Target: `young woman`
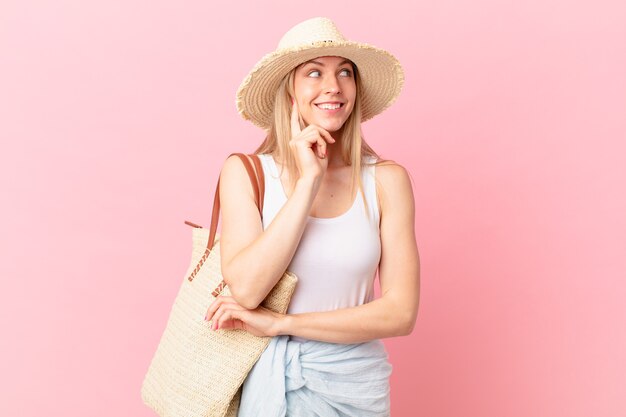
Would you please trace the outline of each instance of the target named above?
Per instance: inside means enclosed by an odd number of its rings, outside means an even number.
[[[243,82],[237,94],[239,114],[267,131],[266,139],[257,150],[265,173],[266,191],[262,218],[255,204],[253,190],[244,167],[238,157],[228,157],[221,172],[220,193],[222,212],[221,247],[222,274],[233,295],[218,297],[207,312],[207,320],[213,320],[215,330],[241,328],[259,336],[274,337],[244,382],[238,416],[389,416],[390,403],[389,378],[392,368],[380,339],[411,334],[417,316],[419,297],[419,259],[414,232],[414,199],[407,170],[392,161],[382,161],[362,137],[360,124],[386,109],[397,98],[403,83],[403,70],[390,53],[366,44],[346,40],[329,18],[314,18],[296,25],[283,36],[277,50],[263,57]],[[287,315],[277,314],[259,305],[287,269],[299,278]],[[382,297],[374,299],[374,277],[378,268]]]

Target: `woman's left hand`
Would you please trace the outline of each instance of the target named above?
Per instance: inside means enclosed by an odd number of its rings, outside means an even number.
[[[237,303],[233,297],[229,296],[218,296],[209,307],[206,314],[205,321],[213,320],[212,330],[225,329],[243,329],[256,336],[277,336],[280,322],[285,315],[274,312],[264,307],[260,306],[253,310],[246,309]]]

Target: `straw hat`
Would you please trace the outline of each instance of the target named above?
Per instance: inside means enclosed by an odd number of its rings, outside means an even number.
[[[362,83],[362,122],[370,119],[383,111],[395,101],[399,94],[404,81],[404,72],[398,60],[388,52],[365,43],[347,40],[329,18],[317,17],[300,23],[291,28],[281,39],[276,50],[265,55],[254,67],[241,84],[236,94],[236,104],[239,114],[245,119],[264,129],[269,129],[271,122],[275,95],[281,79],[291,70],[302,63],[320,56],[340,56],[349,59],[356,64]]]

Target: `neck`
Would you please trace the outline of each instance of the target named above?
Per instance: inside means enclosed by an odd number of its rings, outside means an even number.
[[[342,167],[346,165],[342,158],[341,151],[342,143],[341,130],[334,132],[330,132],[331,136],[337,141],[331,144],[327,143],[327,151],[328,167],[332,169],[333,168],[338,168]]]

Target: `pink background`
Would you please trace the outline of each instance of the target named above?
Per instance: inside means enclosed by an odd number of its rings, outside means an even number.
[[[4,0],[0,6],[0,186],[2,191],[0,325],[1,416],[154,416],[140,399],[141,384],[189,261],[192,234],[184,219],[208,226],[214,188],[222,162],[230,152],[252,152],[262,138],[262,131],[239,118],[234,105],[235,90],[250,69],[292,25],[316,15],[332,17],[347,37],[389,49],[404,65],[407,83],[396,105],[363,126],[366,138],[379,153],[406,166],[412,174],[416,199],[416,231],[422,266],[422,293],[418,321],[412,336],[385,340],[392,366],[392,416],[626,416],[626,283],[626,148],[626,9],[620,1],[549,1],[505,2],[485,0],[434,1],[412,4],[401,0],[299,3],[122,1],[97,2]]]

